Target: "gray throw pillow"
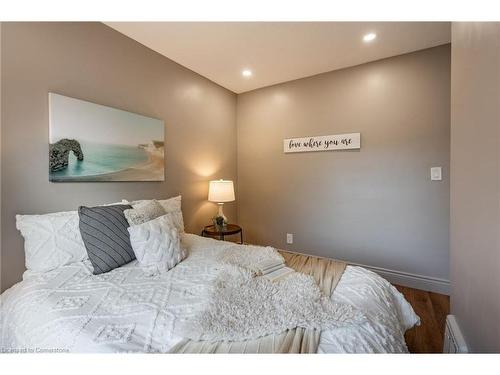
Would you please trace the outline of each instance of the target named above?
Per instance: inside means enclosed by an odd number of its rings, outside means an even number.
[[[133,206],[133,208],[125,210],[124,214],[127,220],[130,225],[138,225],[142,224],[159,217],[165,215],[165,210],[159,202],[155,200],[151,200],[149,201],[145,201]]]
[[[86,207],[82,206],[78,208],[79,218],[79,224],[81,235],[89,257],[94,269],[94,274],[101,274],[112,270],[130,262],[136,258],[131,245],[129,233],[127,229],[129,225],[124,215],[123,211],[131,208],[131,205],[112,205],[110,206]]]

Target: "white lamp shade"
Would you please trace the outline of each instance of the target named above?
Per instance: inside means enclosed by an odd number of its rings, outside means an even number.
[[[209,182],[209,189],[208,200],[212,202],[221,203],[234,201],[235,199],[234,188],[233,181],[227,180],[214,180]]]

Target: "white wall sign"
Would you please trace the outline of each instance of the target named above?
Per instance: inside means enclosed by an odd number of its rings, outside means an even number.
[[[284,142],[284,152],[287,153],[321,151],[339,150],[356,149],[360,149],[360,133],[351,133],[347,134],[334,135],[320,136],[316,136],[299,138],[285,139]]]

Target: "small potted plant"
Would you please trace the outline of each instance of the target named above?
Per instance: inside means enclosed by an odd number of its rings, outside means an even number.
[[[227,226],[227,222],[223,216],[214,216],[212,220],[217,231],[221,231]]]

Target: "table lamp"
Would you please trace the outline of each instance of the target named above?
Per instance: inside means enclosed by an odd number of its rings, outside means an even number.
[[[220,179],[222,180],[214,180],[209,182],[209,188],[208,199],[209,201],[217,203],[219,206],[217,217],[222,217],[225,225],[227,223],[227,219],[223,212],[223,203],[228,202],[235,201],[235,198],[233,181]]]

